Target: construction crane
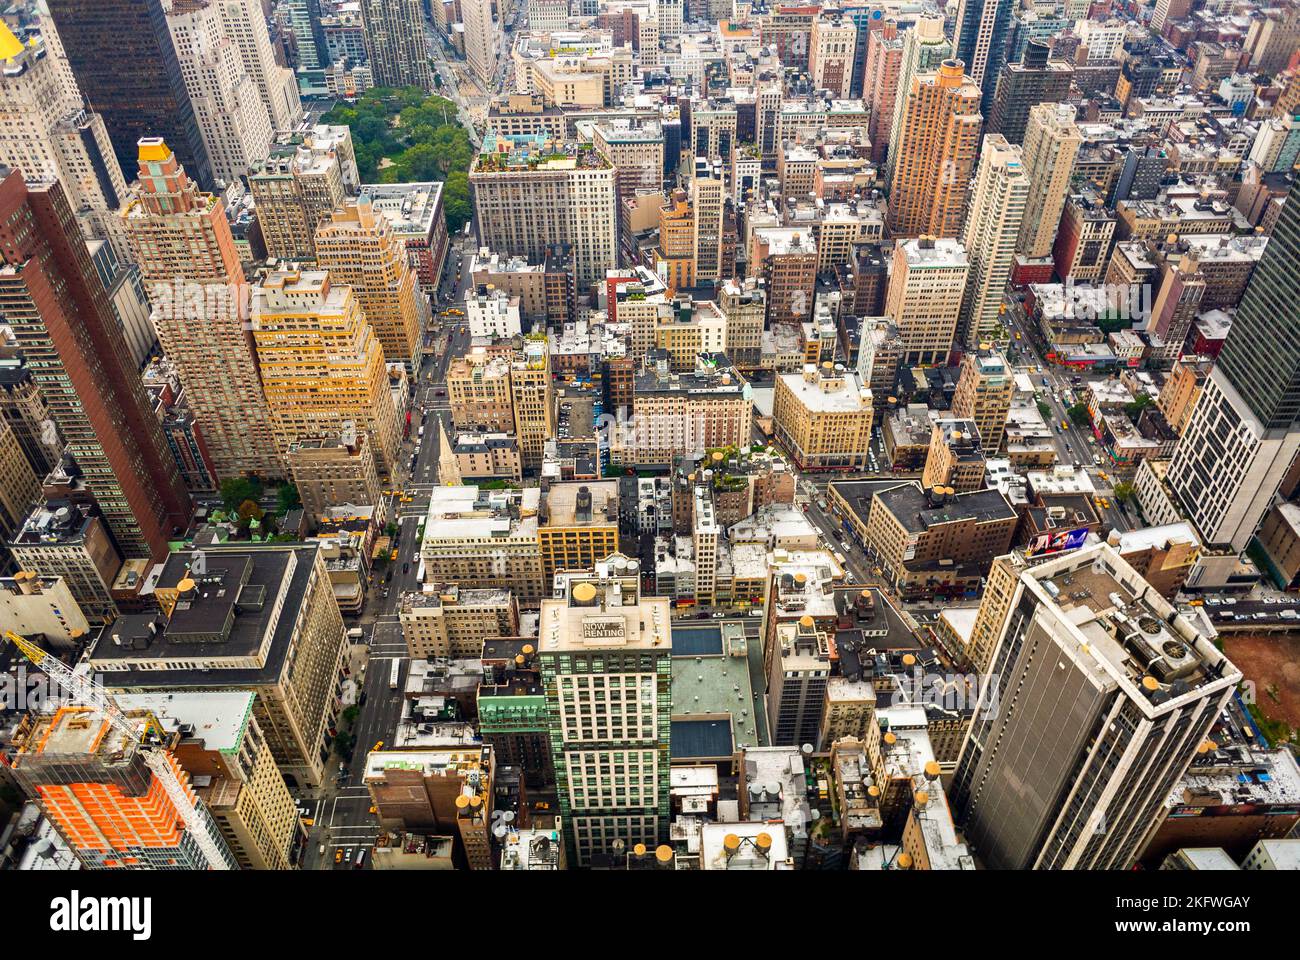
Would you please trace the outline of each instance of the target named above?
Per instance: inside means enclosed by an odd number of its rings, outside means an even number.
[[[146,724],[142,735],[138,725],[127,718],[112,699],[86,677],[76,673],[60,661],[30,641],[12,631],[5,631],[4,637],[15,645],[22,654],[59,686],[63,693],[76,702],[87,706],[102,716],[113,729],[126,738],[137,743],[145,763],[160,783],[212,870],[227,870],[231,868],[230,862],[209,832],[208,824],[199,814],[195,801],[184,790],[160,741],[161,730],[151,729],[152,724]]]

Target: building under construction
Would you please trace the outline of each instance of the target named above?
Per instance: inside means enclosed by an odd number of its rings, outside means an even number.
[[[85,867],[95,869],[205,870],[210,866],[203,847],[214,845],[229,869],[237,864],[212,817],[194,791],[188,776],[172,754],[177,734],[166,735],[150,711],[135,710],[124,714],[128,724],[137,726],[141,736],[129,736],[92,707],[67,706],[50,715],[29,715],[20,727],[12,771],[20,786],[40,803],[42,809]],[[161,746],[185,797],[193,804],[206,838],[196,838],[161,779],[152,771],[145,758],[147,735],[163,735]]]

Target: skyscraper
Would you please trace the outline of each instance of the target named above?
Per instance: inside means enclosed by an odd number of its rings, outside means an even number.
[[[1022,222],[1029,185],[1021,160],[1021,149],[998,134],[988,134],[984,139],[962,238],[970,263],[970,274],[963,301],[958,338],[969,350],[986,340],[1007,339],[999,321],[999,313],[1014,259],[1016,241]]]
[[[961,234],[973,174],[979,152],[982,117],[979,111],[979,90],[963,72],[962,61],[949,59],[942,62],[937,73],[915,76],[905,97],[896,157],[891,147],[894,169],[890,180],[889,227],[894,236],[913,237],[925,234],[953,239]]]
[[[102,116],[122,171],[135,169],[136,146],[141,137],[160,136],[174,147],[179,161],[206,190],[213,187],[213,171],[168,28],[162,0],[46,0],[58,35],[81,90],[90,97],[91,106]]]
[[[721,172],[720,163],[711,165],[706,158],[696,157],[692,196],[693,212],[695,281],[717,281],[723,276],[722,241],[725,185]]]
[[[198,417],[210,456],[221,479],[247,473],[265,477],[284,477],[283,468],[239,297],[245,279],[221,199],[199,191],[165,143],[157,139],[141,141],[136,198],[124,213],[126,226],[144,282],[153,290],[153,319],[166,353],[181,378],[189,404]]]
[[[966,64],[967,73],[982,90],[981,110],[986,116],[991,108],[997,82],[1006,59],[1012,16],[1013,0],[960,0],[954,39],[954,56]]]
[[[884,170],[884,179],[890,182],[896,165],[907,98],[912,88],[912,81],[917,75],[933,73],[952,52],[952,46],[945,36],[942,17],[919,17],[914,26],[904,32],[902,52],[897,74],[895,99],[888,109],[888,131],[886,164]]]
[[[1002,134],[1013,145],[1023,141],[1031,107],[1041,103],[1056,104],[1067,99],[1073,78],[1073,67],[1066,62],[1049,60],[1050,48],[1046,42],[1029,40],[1021,63],[1005,63],[996,83],[995,92],[989,114],[988,132]]]
[[[334,210],[342,205],[347,194],[344,168],[337,144],[332,137],[311,136],[277,148],[270,157],[250,171],[249,184],[268,257],[276,259],[315,260],[315,236],[318,225]]]
[[[491,0],[464,0],[461,6],[462,18],[465,30],[465,55],[471,70],[477,79],[484,84],[489,82],[495,69],[499,27],[493,20]]]
[[[189,522],[192,506],[157,419],[147,399],[121,331],[62,187],[51,181],[25,183],[20,172],[5,169],[0,184],[0,247],[4,251],[0,272],[0,313],[10,326],[49,405],[51,417],[82,473],[123,556],[161,559],[167,552],[169,539]]]
[[[897,23],[891,18],[879,30],[863,30],[866,35],[865,87],[870,114],[867,133],[871,144],[871,159],[879,165],[885,160],[894,107],[897,101],[897,92],[901,65],[903,61],[905,38],[899,35]]]
[[[321,18],[320,0],[286,0],[289,23],[292,30],[298,57],[298,68],[299,72],[321,70],[330,63]]]
[[[434,87],[425,34],[421,0],[361,0],[360,11],[369,63],[376,85],[393,87],[416,86],[431,91]],[[471,45],[470,17],[463,13],[466,24],[466,51],[472,67],[475,63],[469,56]],[[492,25],[487,3],[483,0],[484,9],[488,11],[488,27]],[[467,1],[465,8],[473,5]]]
[[[1127,869],[1163,813],[1166,802],[1199,750],[1242,676],[1197,625],[1173,608],[1109,545],[1098,543],[1031,566],[1014,561],[1003,592],[986,595],[985,603],[996,606],[989,682],[984,686],[958,760],[951,791],[956,818],[977,855],[993,869]]]
[[[171,0],[166,19],[180,67],[216,179],[228,184],[239,182],[245,177],[250,166],[266,157],[270,149],[273,131],[268,111],[257,87],[247,73],[239,45],[228,34],[218,0]]]
[[[1292,187],[1263,255],[1246,287],[1232,328],[1171,460],[1166,479],[1205,541],[1244,550],[1270,503],[1272,497],[1300,446],[1300,323],[1296,311],[1300,290],[1300,188]]]
[[[276,62],[260,0],[218,0],[223,24],[229,37],[238,45],[246,72],[257,88],[276,134],[288,134],[302,118],[303,112],[296,80],[292,71]]]
[[[252,329],[263,384],[281,451],[302,438],[346,435],[353,431],[369,433],[378,471],[390,475],[399,455],[400,429],[389,385],[383,350],[348,286],[332,284],[328,272],[285,270],[268,275],[252,292]]]
[[[318,267],[329,271],[332,282],[350,287],[382,347],[386,361],[404,363],[410,371],[418,370],[421,345],[422,316],[421,294],[403,242],[395,235],[387,217],[373,207],[369,198],[364,196],[335,210],[317,229],[315,242]]]
[[[617,554],[597,564],[593,572],[568,575],[562,598],[542,600],[538,647],[561,817],[569,829],[569,847],[580,866],[590,866],[594,856],[610,854],[619,840],[629,849],[639,842],[652,847],[667,838],[669,807],[669,754],[671,703],[671,639],[669,599],[641,597],[639,569],[631,569],[628,560]]]
[[[1082,139],[1074,118],[1076,113],[1071,105],[1044,103],[1032,107],[1028,115],[1022,159],[1030,187],[1015,251],[1029,258],[1046,257],[1050,255],[1070,187],[1071,176]]]
[[[56,48],[40,37],[25,45],[0,23],[0,59],[5,67],[0,73],[0,164],[20,169],[26,178],[56,178],[62,182],[70,204],[85,224],[83,231],[89,236],[101,235],[110,212],[117,210],[126,193],[126,182],[101,117],[88,109],[71,71]]]

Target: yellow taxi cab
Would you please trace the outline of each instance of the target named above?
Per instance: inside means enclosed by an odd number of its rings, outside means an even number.
[[[384,745],[384,741],[380,740],[372,747],[372,752],[382,749]]]
[[[396,549],[392,549],[390,556],[390,562],[396,561],[398,558],[400,552]]]
[[[335,854],[334,863],[337,864],[341,863],[343,858],[344,852],[342,848],[337,848]]]

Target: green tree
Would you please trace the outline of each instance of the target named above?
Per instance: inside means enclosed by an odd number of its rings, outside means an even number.
[[[242,502],[238,508],[238,514],[243,521],[256,520],[260,521],[264,515],[264,511],[255,500],[249,499]]]
[[[1079,426],[1088,426],[1091,422],[1090,415],[1086,404],[1080,402],[1070,407],[1067,412],[1072,422]]]
[[[472,217],[467,173],[456,171],[447,176],[444,186],[444,208],[448,231],[453,234],[457,233]]]
[[[1135,492],[1132,484],[1127,482],[1116,483],[1113,489],[1113,494],[1116,499],[1122,501],[1127,502],[1132,500]]]
[[[223,480],[220,486],[220,494],[223,505],[228,513],[235,513],[243,502],[250,500],[255,501],[262,495],[263,488],[261,483],[256,478],[248,477],[233,477]]]
[[[283,515],[301,506],[301,500],[299,491],[295,484],[289,483],[283,483],[277,491],[277,500],[279,512]]]
[[[1049,404],[1041,400],[1037,402],[1037,408],[1041,416],[1050,424],[1054,418],[1052,410]]]
[[[1142,411],[1153,402],[1150,395],[1143,393],[1137,399],[1130,403],[1125,405],[1125,411],[1131,419],[1136,420]]]

